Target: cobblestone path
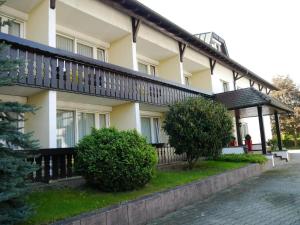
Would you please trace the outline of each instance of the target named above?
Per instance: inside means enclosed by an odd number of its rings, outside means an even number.
[[[275,170],[269,171],[258,177],[251,178],[239,184],[218,193],[205,200],[184,208],[152,222],[151,225],[300,225],[300,164],[294,164]]]

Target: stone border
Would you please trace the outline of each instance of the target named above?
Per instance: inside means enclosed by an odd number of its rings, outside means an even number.
[[[266,170],[272,169],[273,165],[271,160],[267,160],[269,161],[263,165],[255,164],[251,164],[245,167],[228,171],[224,173],[212,176],[205,179],[160,192],[145,196],[136,200],[126,202],[116,205],[87,213],[85,213],[75,217],[54,223],[51,225],[140,225],[145,224],[156,218],[158,218],[183,207],[204,199],[215,193],[240,182],[250,177],[259,175]]]

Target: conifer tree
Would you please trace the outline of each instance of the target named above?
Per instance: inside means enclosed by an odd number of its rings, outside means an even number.
[[[26,154],[15,150],[32,149],[37,149],[37,142],[31,139],[32,133],[24,134],[19,124],[24,121],[24,113],[32,113],[37,109],[29,105],[16,102],[5,102],[0,100],[0,225],[9,225],[18,223],[25,220],[32,212],[32,208],[25,203],[24,198],[29,190],[28,187],[28,175],[36,169],[32,163],[26,161]],[[15,81],[7,76],[9,72],[17,70],[20,63],[23,63],[16,60],[12,60],[7,57],[7,53],[9,48],[6,44],[0,42],[0,90],[2,86],[12,85]]]

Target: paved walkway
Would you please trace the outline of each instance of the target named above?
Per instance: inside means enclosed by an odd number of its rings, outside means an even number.
[[[289,165],[283,168],[269,171],[258,177],[251,178],[239,184],[218,193],[206,200],[184,208],[168,215],[151,223],[153,225],[242,225],[300,225],[300,162],[299,164]]]

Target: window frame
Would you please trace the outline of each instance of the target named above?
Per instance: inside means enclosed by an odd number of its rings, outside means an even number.
[[[101,45],[95,44],[92,43],[76,37],[62,33],[58,32],[56,32],[56,36],[59,36],[73,40],[73,53],[78,54],[78,43],[92,48],[92,51],[93,57],[91,58],[101,61],[103,60],[98,59],[98,54],[97,54],[98,49],[104,51],[104,62],[107,62],[107,49]]]
[[[100,129],[100,115],[105,115],[105,122],[106,122],[105,126],[107,129],[110,125],[110,114],[109,112],[105,112],[89,110],[73,109],[61,107],[60,107],[56,110],[72,112],[74,113],[74,139],[75,145],[79,142],[79,126],[78,117],[79,113],[85,113],[94,114],[94,126],[96,129]],[[75,146],[70,146],[70,147],[74,147]],[[57,127],[56,128],[57,130]]]
[[[144,65],[147,66],[147,73],[148,75],[156,77],[157,75],[157,66],[152,63],[144,61],[145,60],[139,60],[138,58],[138,65],[139,63]],[[154,70],[154,74],[151,74],[151,66]],[[141,72],[140,70],[139,72]]]
[[[15,18],[11,16],[0,13],[1,22],[11,20],[14,22],[19,24],[20,26],[20,36],[18,37],[22,38],[25,38],[25,21],[23,20],[21,20],[17,18]],[[3,27],[0,27],[0,32],[8,34],[8,25],[7,25]]]
[[[141,118],[139,119],[144,118],[149,118],[150,120],[150,125],[151,139],[151,143],[149,144],[156,144],[161,143],[161,138],[162,140],[161,133],[161,118],[157,116],[148,116],[144,115],[139,117]],[[154,119],[158,119],[159,133],[157,138],[158,140],[158,142],[155,142],[155,130]]]
[[[191,80],[192,74],[187,72],[184,72],[184,85],[188,86],[187,87],[191,86]],[[186,80],[188,80],[188,84],[187,85]]]
[[[73,120],[74,132],[72,135],[74,139],[74,146],[63,146],[59,148],[73,147],[75,146],[77,142],[76,141],[76,126],[77,128],[76,119],[76,112],[74,110],[66,109],[57,109],[56,111],[56,115],[57,115],[57,113],[58,111],[71,112],[73,116]],[[58,144],[58,135],[57,128],[58,130],[57,124],[56,124],[56,142]],[[57,117],[56,118],[56,122],[57,123]],[[58,146],[57,144],[57,148]]]
[[[222,90],[223,92],[227,92],[230,91],[230,87],[229,82],[222,80],[220,80],[222,84]],[[225,90],[225,86],[226,84],[226,89],[228,90]]]

